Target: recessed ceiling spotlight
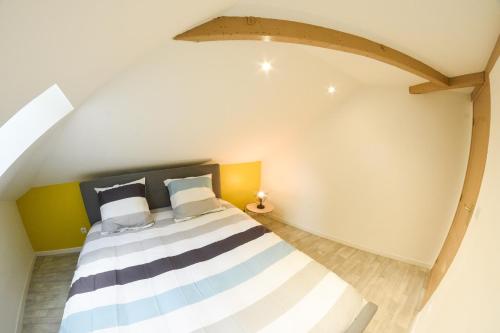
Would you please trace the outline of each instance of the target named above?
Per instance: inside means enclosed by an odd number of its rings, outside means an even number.
[[[337,91],[336,90],[335,86],[331,85],[330,85],[327,90],[329,94],[333,94]]]
[[[262,61],[264,62],[260,63],[260,67],[261,71],[265,72],[266,74],[269,73],[270,70],[272,70],[272,64],[268,61]]]
[[[265,35],[267,36],[262,36],[262,41],[266,42],[270,42],[271,40],[271,36],[269,36]]]

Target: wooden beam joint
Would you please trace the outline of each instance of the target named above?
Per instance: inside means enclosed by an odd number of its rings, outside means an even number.
[[[469,87],[474,87],[481,86],[485,81],[485,72],[480,72],[474,73],[449,78],[449,85],[444,87],[436,84],[432,82],[428,82],[412,86],[408,89],[411,94],[421,94],[438,91]]]

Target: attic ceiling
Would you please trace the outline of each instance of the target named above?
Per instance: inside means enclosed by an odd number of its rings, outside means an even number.
[[[153,50],[166,42],[179,31],[187,28],[195,22],[206,20],[232,5],[235,1],[225,0],[197,1],[146,0],[142,1],[128,0],[69,0],[52,0],[44,1],[22,0],[5,0],[0,3],[0,77],[9,79],[0,79],[0,89],[2,96],[0,103],[0,124],[4,123],[8,118],[25,104],[53,84],[57,82],[75,107],[79,105],[93,92],[103,84]]]
[[[359,56],[311,47],[285,45],[265,47],[258,43],[242,42],[187,46],[171,40],[173,36],[209,19],[223,15],[260,16],[293,20],[320,25],[359,35],[390,46],[414,57],[450,76],[483,70],[500,29],[500,4],[497,0],[385,1],[383,7],[379,2],[328,0],[304,1],[274,0],[219,0],[203,1],[125,0],[49,1],[3,0],[0,4],[0,76],[7,79],[0,80],[0,125],[8,119],[25,104],[54,83],[58,84],[76,108],[75,112],[32,148],[9,173],[9,180],[0,179],[0,197],[15,199],[31,186],[79,179],[95,172],[113,168],[172,162],[190,158],[217,158],[222,161],[258,159],[262,152],[293,134],[315,111],[298,98],[287,123],[280,123],[279,117],[285,116],[279,102],[289,97],[291,91],[300,94],[304,93],[298,74],[304,74],[304,81],[311,87],[322,87],[332,80],[341,88],[336,101],[321,98],[323,93],[307,90],[305,99],[318,98],[317,110],[325,110],[339,104],[357,84],[368,84],[406,86],[422,82],[420,78],[391,66]],[[224,149],[201,145],[187,154],[179,154],[165,146],[166,156],[159,157],[160,147],[158,136],[162,136],[165,141],[175,133],[177,141],[189,140],[189,136],[173,130],[169,121],[174,113],[194,112],[185,118],[202,115],[208,122],[215,117],[220,117],[220,125],[235,127],[243,122],[247,124],[246,137],[241,136]],[[117,142],[130,133],[130,129],[113,128],[122,118],[143,127],[136,130],[138,141],[128,140],[121,146],[104,142],[114,135]],[[243,78],[254,75],[256,63],[264,58],[274,59],[276,70],[262,83],[262,77]],[[217,103],[228,96],[220,89],[236,87],[253,94],[254,98],[235,93],[221,108]],[[273,126],[266,127],[253,118],[253,110],[261,110],[260,116],[269,119]],[[241,131],[232,129],[215,138],[220,148],[222,138],[231,135],[237,137]],[[136,152],[137,156],[125,158],[121,155],[128,149]],[[192,96],[178,91],[179,84],[188,91],[192,83]],[[204,104],[221,111],[208,115]],[[208,101],[180,101],[199,98],[199,90]],[[259,139],[258,134],[267,142],[261,145],[249,145]],[[199,73],[206,77],[197,84],[193,83]],[[166,85],[163,90],[153,86],[154,82]],[[270,134],[279,130],[285,133],[281,137]],[[203,124],[195,124],[193,129],[203,130]],[[202,50],[209,56],[192,55]],[[142,106],[137,97],[150,102]],[[153,126],[156,135],[151,135],[148,126]],[[237,145],[253,148],[240,151]],[[276,88],[276,82],[281,82],[284,86]],[[241,58],[228,62],[229,57]],[[184,59],[197,62],[195,66]],[[195,74],[184,74],[195,69]],[[114,153],[106,155],[112,148]]]

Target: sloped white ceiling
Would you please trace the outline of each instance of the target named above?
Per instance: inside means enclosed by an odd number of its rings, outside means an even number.
[[[290,19],[327,26],[373,39],[416,57],[448,75],[457,75],[483,69],[500,28],[500,6],[496,0],[386,1],[382,4],[366,0],[349,1],[333,0],[298,1],[270,0],[243,1],[225,0],[196,1],[132,0],[45,1],[3,0],[0,4],[0,92],[0,125],[25,104],[52,84],[57,82],[77,110],[38,146],[41,152],[22,158],[9,181],[8,196],[14,198],[31,186],[78,179],[106,170],[176,162],[183,160],[210,158],[228,162],[257,159],[291,136],[301,132],[318,113],[331,111],[359,84],[408,85],[422,81],[415,76],[370,59],[331,51],[291,45],[265,45],[253,42],[190,43],[172,41],[173,36],[208,19],[222,15],[253,15]],[[257,62],[265,58],[274,60],[275,70],[266,78],[257,71]],[[339,91],[333,99],[324,92],[329,83],[339,86]]]
[[[253,42],[181,43],[172,41],[117,78],[90,98],[69,117],[66,124],[51,142],[51,150],[40,170],[35,184],[40,185],[77,179],[105,171],[211,158],[221,162],[238,162],[258,160],[266,153],[275,149],[313,124],[319,114],[335,109],[359,83],[346,74],[330,69],[327,65],[305,51],[303,46]],[[258,63],[266,59],[272,62],[274,69],[267,75],[259,70]],[[327,93],[328,84],[335,84],[338,92],[332,96]]]
[[[255,15],[296,20],[330,27],[363,36],[388,45],[425,62],[448,75],[456,75],[483,70],[500,29],[500,3],[496,0],[432,0],[410,1],[386,0],[382,3],[368,0],[345,1],[341,0],[292,1],[288,0],[218,0],[200,1],[146,0],[142,1],[126,0],[69,0],[32,1],[28,0],[2,0],[0,4],[0,51],[2,55],[0,62],[0,90],[2,94],[0,101],[0,125],[32,98],[57,82],[75,106],[79,106],[91,93],[118,73],[184,30],[219,15]],[[359,80],[370,80],[373,71],[369,65],[360,66],[356,61],[343,60],[343,69]],[[401,71],[391,71],[383,77],[401,76]],[[336,63],[334,52],[330,53]]]
[[[187,0],[183,1],[163,0],[50,0],[44,1],[22,0],[2,0],[0,4],[0,88],[2,95],[0,101],[0,125],[14,113],[33,98],[56,82],[75,106],[79,106],[92,92],[115,75],[135,62],[139,58],[171,39],[171,37],[196,23],[217,15],[222,10],[235,2],[231,0],[215,0],[205,1]]]

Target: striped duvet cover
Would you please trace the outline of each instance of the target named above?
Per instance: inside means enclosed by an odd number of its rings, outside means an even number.
[[[287,243],[238,209],[226,204],[227,209],[180,223],[174,223],[172,211],[164,208],[155,214],[156,224],[148,229],[104,236],[100,234],[101,224],[97,223],[91,228],[80,256],[78,266],[71,285],[61,325],[60,332],[82,333],[87,332],[279,332],[345,332],[366,304],[365,300],[347,283],[321,265]]]

